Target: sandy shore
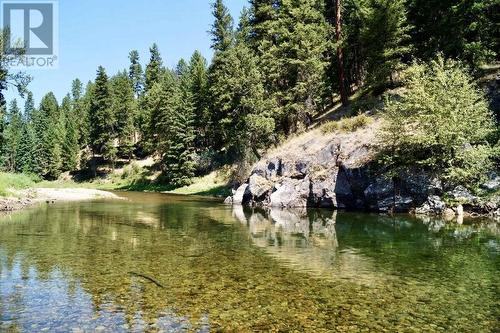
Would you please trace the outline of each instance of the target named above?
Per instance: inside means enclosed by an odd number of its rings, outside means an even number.
[[[12,211],[19,210],[32,205],[40,203],[70,202],[73,201],[82,201],[98,199],[120,199],[120,197],[115,194],[110,192],[92,189],[76,188],[63,188],[59,189],[55,188],[35,188],[16,192],[14,197],[0,197],[0,211]]]

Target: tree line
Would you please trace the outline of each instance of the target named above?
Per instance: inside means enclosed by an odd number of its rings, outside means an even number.
[[[496,0],[444,0],[439,2],[428,0],[251,0],[236,24],[222,0],[215,0],[212,6],[214,20],[210,32],[214,54],[210,63],[196,50],[188,61],[181,59],[175,68],[166,68],[156,43],[151,46],[149,59],[144,67],[136,50],[131,51],[129,68],[109,77],[104,67],[98,67],[95,79],[84,87],[79,79],[74,80],[69,94],[59,103],[52,92],[44,96],[39,106],[35,108],[32,95],[27,92],[23,110],[15,99],[6,107],[2,92],[11,78],[16,79],[3,62],[0,69],[0,88],[2,119],[1,164],[4,170],[31,173],[50,179],[57,178],[62,172],[88,168],[95,175],[97,171],[96,158],[100,157],[112,165],[119,159],[131,159],[137,156],[155,155],[167,182],[179,186],[187,184],[194,175],[204,173],[222,164],[258,158],[265,149],[293,133],[304,130],[322,113],[338,101],[347,104],[351,95],[360,88],[377,94],[398,83],[398,74],[416,59],[428,62],[438,54],[465,62],[474,70],[483,64],[498,58],[499,42],[500,2]]]

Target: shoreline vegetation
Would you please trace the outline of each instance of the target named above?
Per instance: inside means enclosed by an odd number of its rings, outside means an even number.
[[[49,188],[41,187],[42,183],[37,183],[35,178],[27,175],[19,174],[0,173],[0,212],[8,212],[17,211],[43,203],[67,202],[74,201],[84,201],[96,199],[120,199],[119,195],[106,191],[93,188],[74,188],[67,186],[64,188]]]

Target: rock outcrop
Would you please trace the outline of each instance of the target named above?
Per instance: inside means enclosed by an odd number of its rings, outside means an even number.
[[[354,133],[334,134],[325,135],[318,131],[312,131],[292,140],[275,151],[271,152],[254,166],[247,181],[238,188],[225,202],[255,207],[300,208],[305,207],[375,211],[377,212],[406,212],[413,211],[420,214],[448,214],[457,212],[456,206],[450,211],[442,198],[445,195],[463,206],[468,211],[472,210],[472,203],[477,203],[477,198],[462,186],[446,191],[438,178],[417,168],[390,175],[383,168],[374,162],[377,149],[380,145],[375,134],[380,125],[377,121],[367,127]],[[500,179],[496,176],[484,185],[485,190],[496,191],[500,186]],[[482,211],[495,212],[498,208],[495,204],[487,203]]]

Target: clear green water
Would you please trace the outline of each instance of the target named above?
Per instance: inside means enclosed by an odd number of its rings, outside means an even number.
[[[143,332],[209,331],[356,332],[364,331],[379,332],[482,332],[499,331],[499,262],[500,242],[498,225],[487,221],[473,225],[446,225],[440,220],[419,221],[406,217],[383,217],[375,215],[311,211],[308,215],[298,211],[251,212],[224,206],[216,202],[151,194],[126,194],[130,200],[59,204],[29,210],[0,218],[0,332]]]

